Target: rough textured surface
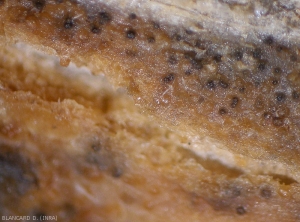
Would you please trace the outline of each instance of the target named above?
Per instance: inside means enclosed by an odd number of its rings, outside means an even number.
[[[300,212],[299,205],[299,183],[283,174],[256,174],[255,170],[249,171],[250,164],[246,158],[240,157],[230,163],[222,161],[222,156],[217,160],[215,156],[203,158],[188,150],[197,143],[178,133],[162,128],[139,111],[131,99],[119,92],[114,92],[102,76],[93,76],[84,69],[62,68],[56,58],[45,56],[20,46],[15,47],[1,45],[0,78],[1,85],[0,96],[1,107],[0,112],[0,216],[24,215],[34,216],[45,215],[56,215],[59,221],[126,221],[200,221],[204,220],[217,221],[265,221],[266,214],[271,221],[298,221]],[[203,140],[202,145],[211,147],[216,144]],[[259,167],[261,163],[251,163]]]
[[[299,178],[299,104],[300,100],[299,75],[299,29],[297,28],[299,5],[298,1],[120,1],[97,1],[11,0],[1,1],[0,12],[1,21],[0,33],[4,35],[7,41],[23,41],[36,46],[50,53],[60,55],[61,65],[68,65],[70,61],[87,66],[95,73],[104,73],[114,85],[123,87],[140,107],[162,124],[174,130],[192,144],[184,146],[174,157],[181,156],[168,166],[153,169],[183,189],[183,195],[191,193],[200,207],[209,206],[208,215],[213,211],[217,221],[219,213],[223,220],[232,220],[237,216],[243,216],[244,220],[263,219],[262,215],[271,215],[274,219],[290,221],[299,220],[297,191]],[[36,82],[30,79],[3,73],[1,78],[5,87],[13,91],[25,90],[40,96],[42,100],[55,102],[59,99],[71,99],[72,108],[75,102],[93,110],[98,101],[95,96],[85,98],[87,92],[75,84],[74,90],[61,82],[56,86],[56,80],[48,76]],[[29,180],[20,188],[14,184],[15,190],[26,190],[36,179],[35,173],[29,169],[21,170],[16,166],[12,177],[5,177],[5,181],[18,178],[23,182],[23,174],[29,174]],[[114,167],[113,154],[105,152],[98,157],[89,157],[93,163],[105,162],[99,167],[114,171],[119,176],[119,169]],[[111,96],[102,98],[100,108],[110,113],[108,106]],[[9,159],[3,162],[4,169],[9,168],[15,158],[22,158],[15,154]],[[104,132],[111,127],[117,136],[120,129],[111,123],[102,128]],[[172,152],[168,150],[162,161],[169,161]],[[157,161],[152,147],[151,154],[146,159]],[[221,149],[231,151],[223,158]],[[83,132],[89,132],[80,121]],[[125,123],[121,117],[115,124]],[[91,125],[98,121],[91,117]],[[181,166],[182,154],[186,162]],[[197,152],[197,157],[188,149]],[[15,73],[23,73],[21,68]],[[232,186],[233,191],[226,191]]]
[[[220,1],[214,5],[225,11],[216,17],[215,13],[210,13],[212,3],[208,2],[201,12],[202,2],[191,2],[183,9],[180,1],[171,4],[158,2],[141,1],[141,5],[149,8],[138,7],[137,2],[125,1],[118,4],[118,1],[35,1],[23,0],[21,1],[3,1],[2,10],[4,31],[7,38],[28,42],[37,45],[43,45],[48,52],[55,51],[61,58],[61,64],[66,65],[72,60],[79,64],[88,65],[95,73],[104,72],[115,85],[125,87],[137,103],[149,113],[163,120],[168,125],[192,136],[208,136],[219,140],[230,150],[256,159],[281,161],[286,164],[296,175],[299,156],[299,110],[298,55],[297,28],[291,29],[288,36],[281,32],[280,24],[297,17],[297,3],[293,3],[293,9],[289,9],[285,3],[277,1],[272,3],[271,11],[265,15],[256,15],[258,4],[268,4],[257,1],[250,1],[246,4]],[[237,22],[243,15],[244,24],[239,33],[232,31],[227,21]],[[162,14],[170,9],[172,19],[168,20]],[[215,29],[226,26],[227,32],[222,29],[218,33]],[[150,12],[156,13],[159,17],[151,18]],[[198,9],[194,12],[186,14],[194,8]],[[263,24],[268,26],[264,31]],[[215,20],[215,27],[211,24]]]

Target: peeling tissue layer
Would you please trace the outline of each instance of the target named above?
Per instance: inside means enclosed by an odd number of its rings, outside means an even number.
[[[95,74],[104,73],[114,86],[124,88],[138,106],[153,119],[192,140],[191,145],[185,145],[184,155],[190,155],[204,166],[213,163],[219,164],[218,170],[226,165],[235,176],[245,173],[266,174],[283,184],[297,184],[300,178],[299,170],[300,138],[300,105],[299,27],[300,3],[296,1],[235,0],[185,1],[160,0],[155,1],[137,0],[108,1],[78,0],[0,0],[0,33],[9,41],[21,41],[58,56],[62,65],[67,66],[71,61],[80,66],[86,66]],[[217,209],[225,207],[212,198],[209,202]],[[236,206],[236,214],[246,214],[246,209],[241,206]],[[272,191],[263,189],[262,196],[268,197]],[[186,150],[193,150],[199,157],[185,153]]]

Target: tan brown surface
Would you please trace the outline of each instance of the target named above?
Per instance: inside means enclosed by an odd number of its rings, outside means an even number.
[[[204,159],[187,150],[190,140],[160,127],[140,113],[129,98],[113,91],[102,78],[89,76],[82,77],[84,70],[60,69],[57,62],[47,62],[46,58],[38,54],[31,54],[21,48],[6,47],[2,45],[0,70],[1,74],[1,152],[0,156],[1,182],[1,215],[57,215],[60,221],[202,221],[206,220],[217,221],[265,221],[266,214],[271,221],[297,221],[299,212],[299,185],[294,180],[274,175],[254,175],[244,174],[241,170],[229,167],[216,160]],[[95,88],[86,88],[94,86],[82,80],[88,78],[97,83]]]
[[[115,86],[122,86],[147,113],[153,115],[170,127],[190,136],[207,136],[219,140],[228,149],[255,159],[281,161],[299,178],[298,169],[299,149],[299,85],[297,77],[299,71],[297,42],[288,42],[266,33],[257,33],[256,42],[232,36],[223,37],[205,30],[199,33],[189,31],[189,27],[173,27],[157,18],[146,20],[140,15],[129,11],[123,12],[100,1],[90,5],[73,1],[31,1],[27,0],[17,1],[4,1],[1,12],[7,17],[3,21],[6,38],[19,41],[24,41],[38,46],[42,45],[47,52],[57,53],[61,59],[61,64],[67,65],[71,60],[80,65],[87,65],[95,74],[103,72]],[[167,4],[164,8],[173,8]]]
[[[237,42],[205,33],[201,36],[187,32],[170,33],[167,25],[145,20],[105,7],[101,3],[92,11],[73,1],[3,1],[0,11],[2,17],[1,32],[7,40],[21,40],[38,46],[48,53],[57,53],[61,58],[61,64],[66,65],[71,61],[88,66],[95,73],[104,72],[115,86],[123,86],[135,101],[125,96],[123,91],[115,92],[101,76],[91,76],[82,70],[64,69],[50,59],[23,49],[2,45],[1,76],[2,91],[1,130],[1,200],[2,215],[32,215],[36,214],[57,215],[60,221],[264,221],[299,221],[299,157],[298,94],[297,65],[298,49],[289,43],[279,42],[273,37],[262,35],[262,43]],[[220,151],[213,149],[218,142],[222,149],[233,151],[231,161],[224,161]],[[199,143],[210,151],[206,156],[195,155]],[[203,57],[198,58],[194,50],[207,50]],[[146,114],[137,109],[133,103],[138,104]],[[171,132],[160,125],[168,126],[176,132]]]

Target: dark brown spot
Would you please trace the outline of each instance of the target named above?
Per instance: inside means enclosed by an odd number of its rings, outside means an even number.
[[[281,68],[277,67],[275,68],[274,69],[274,73],[276,74],[280,74],[282,72]]]
[[[129,16],[130,20],[131,18],[132,20],[137,18],[136,14],[135,13],[131,13]]]
[[[298,100],[300,97],[300,93],[296,91],[293,91],[292,96],[292,97],[294,100]]]
[[[255,87],[259,87],[261,84],[261,82],[259,81],[255,81],[254,83]]]
[[[228,86],[228,83],[222,80],[221,79],[219,83],[221,87],[225,89],[228,88],[229,84]]]
[[[71,18],[67,18],[64,23],[64,28],[66,29],[70,29],[74,27],[75,25],[74,20]]]
[[[213,57],[214,61],[218,62],[217,63],[222,61],[222,55],[218,54]]]
[[[245,208],[242,206],[240,206],[236,208],[236,213],[239,215],[244,215],[246,212]]]
[[[177,41],[181,41],[182,40],[182,36],[178,35],[180,34],[175,34],[173,38],[174,39]]]
[[[189,69],[185,71],[186,76],[187,75],[191,75],[192,74],[192,70]]]
[[[96,152],[95,151],[91,152],[93,151],[87,153],[86,158],[87,163],[91,164],[98,168],[99,170],[104,171],[110,170],[115,166],[115,162],[116,162],[114,158],[115,158],[114,156],[107,148],[103,147],[103,148]]]
[[[254,49],[252,56],[253,54],[253,58],[257,59],[261,59],[262,55],[262,50],[259,48],[255,48],[257,49]]]
[[[91,28],[91,32],[95,34],[96,34],[100,33],[100,29],[98,27],[94,26]]]
[[[241,190],[237,188],[235,188],[231,190],[231,197],[234,198],[239,197],[241,194]]]
[[[262,188],[260,191],[261,198],[262,197],[267,199],[271,198],[272,194],[272,191],[268,188],[264,187],[266,188]]]
[[[193,30],[187,29],[185,30],[186,34],[191,35],[195,33],[192,31]]]
[[[241,196],[241,194],[242,192],[240,187],[233,186],[228,188],[227,188],[225,193],[227,197],[233,198],[237,198],[237,197]]]
[[[195,58],[197,54],[195,51],[188,51],[184,53],[184,57],[187,59],[191,60],[195,59]]]
[[[104,11],[102,12],[100,12],[99,15],[99,23],[102,25],[109,23],[112,19],[111,15],[108,13]]]
[[[45,0],[34,0],[33,3],[34,7],[38,10],[40,11],[44,8],[45,4]],[[1,5],[1,0],[0,3]]]
[[[153,21],[153,25],[154,29],[159,29],[160,27],[160,25],[158,23],[154,22]]]
[[[282,45],[278,45],[276,48],[276,51],[280,53],[282,51],[285,49],[286,49],[286,47]]]
[[[269,35],[271,36],[267,36],[264,40],[264,43],[268,45],[272,45],[274,43],[274,39],[273,36]]]
[[[92,147],[92,150],[96,152],[100,151],[101,147],[101,144],[99,143],[94,143],[96,144],[92,144],[91,149]]]
[[[200,59],[198,59],[194,58],[196,59],[191,59],[190,62],[192,66],[192,68],[197,69],[195,70],[199,70],[203,68],[202,60]]]
[[[239,87],[239,91],[240,93],[244,93],[245,92],[245,88],[246,87],[243,86]]]
[[[238,105],[239,101],[238,97],[233,97],[230,105],[232,109],[233,108],[234,108]]]
[[[208,80],[206,84],[206,87],[210,89],[215,89],[216,86],[213,80]]]
[[[126,37],[130,39],[134,39],[136,36],[136,32],[133,30],[128,30],[126,33]]]
[[[219,109],[219,113],[220,115],[224,115],[227,114],[227,109],[223,107]]]
[[[197,40],[195,44],[195,47],[200,48],[198,49],[205,50],[206,49],[205,44],[202,40]]]
[[[239,51],[236,51],[234,54],[234,58],[238,61],[242,60],[243,56],[243,52]]]
[[[168,62],[169,64],[174,65],[178,63],[177,59],[176,59],[175,55],[171,55],[170,57],[169,55]]]
[[[284,125],[284,119],[281,117],[273,117],[273,125],[277,127],[279,127]]]
[[[264,112],[263,117],[264,119],[268,120],[272,118],[272,114],[269,112]]]
[[[155,38],[153,37],[149,37],[148,39],[148,43],[155,43]]]
[[[173,73],[171,73],[169,74],[163,78],[163,82],[166,83],[171,83],[173,80],[174,82],[175,76]]]
[[[273,79],[275,80],[272,80],[272,84],[274,85],[278,85],[279,81],[277,79]]]
[[[277,93],[276,94],[276,101],[279,102],[284,102],[286,98],[286,95],[284,93],[280,92],[279,92]]]
[[[259,71],[264,71],[266,68],[266,63],[265,62],[261,62],[257,65],[259,66],[257,67]]]
[[[123,172],[121,168],[117,167],[113,167],[112,170],[112,176],[116,178],[120,178],[122,176]]]

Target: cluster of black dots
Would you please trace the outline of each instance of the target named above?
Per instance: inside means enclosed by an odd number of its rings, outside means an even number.
[[[191,75],[194,71],[201,70],[204,66],[205,62],[203,58],[197,58],[197,53],[194,51],[182,51],[181,53],[190,64],[190,68],[184,72],[187,75]],[[108,11],[102,11],[98,13],[97,22],[98,25],[94,25],[90,28],[92,33],[97,34],[101,32],[101,26],[109,23],[113,20],[113,16]],[[263,50],[258,47],[252,50],[252,57],[257,60],[257,72],[263,72],[268,67],[268,61],[263,59]],[[223,80],[215,81],[217,80],[208,80],[205,85],[209,90],[213,90],[219,86],[225,89],[229,88],[229,83]],[[75,27],[76,23],[75,19],[71,17],[67,17],[65,20],[63,25],[65,29],[71,29]],[[131,28],[124,30],[125,38],[132,40],[136,39],[137,35],[137,31]],[[176,73],[169,73],[161,79],[164,84],[172,84],[176,77]],[[243,60],[244,52],[240,49],[235,49],[232,53],[233,58],[237,61]],[[45,7],[46,0],[33,0],[33,6],[40,11]],[[275,93],[275,102],[282,103],[286,101],[287,97],[283,92]],[[263,43],[270,47],[275,45],[275,40],[271,35],[264,38]],[[232,108],[236,108],[241,101],[237,96],[234,96],[229,105]],[[223,55],[219,54],[215,54],[209,57],[217,63],[222,63]],[[175,65],[180,61],[174,55],[170,55],[167,60],[170,65]],[[194,45],[195,48],[205,49],[205,43],[201,40],[197,40]],[[131,13],[127,16],[129,20],[135,20],[139,18],[135,13]],[[224,115],[228,113],[227,108],[223,107],[219,109],[219,115]],[[175,34],[171,37],[176,41],[180,41],[183,39],[181,35]],[[297,100],[299,99],[300,95],[296,90],[292,94],[292,99]],[[280,67],[275,67],[273,71],[275,75],[283,73]],[[279,45],[275,48],[278,52],[285,50],[285,46]],[[147,38],[149,43],[155,43],[155,39],[154,35]],[[158,23],[153,22],[153,29],[159,29],[160,27]],[[274,117],[274,125],[277,126],[281,125],[277,119],[277,117]],[[271,81],[274,86],[279,84],[278,78]],[[294,55],[291,56],[291,61],[296,61],[297,57]],[[241,87],[238,92],[244,92],[246,88],[245,87]],[[194,34],[188,30],[185,32],[189,35]],[[56,0],[57,3],[62,3],[62,0]]]
[[[95,34],[99,34],[101,30],[99,26],[100,25],[101,26],[106,24],[112,21],[113,17],[112,16],[109,12],[105,11],[102,11],[98,13],[98,23],[99,25],[93,25],[91,28],[91,32]],[[32,0],[33,7],[38,11],[42,11],[46,4],[46,0]],[[67,17],[64,22],[64,25],[63,25],[65,29],[71,29],[75,27],[76,23],[75,19],[71,17]],[[125,36],[129,39],[135,39],[136,35],[137,35],[135,30],[131,29],[127,30],[126,29]],[[137,15],[134,13],[130,13],[128,18],[132,20],[137,19]],[[147,40],[151,43],[155,42],[155,41],[154,37],[151,37]],[[56,0],[56,3],[61,3],[64,1],[62,0]],[[1,2],[3,0],[0,0],[0,4]]]
[[[194,51],[184,52],[184,57],[189,60],[191,65],[191,69],[186,70],[185,75],[191,75],[193,70],[201,70],[205,61],[201,59],[196,58],[196,52]],[[261,48],[255,48],[252,52],[252,57],[258,61],[257,66],[257,72],[263,72],[267,67],[267,61],[262,59],[263,57],[263,52]],[[208,79],[205,84],[206,88],[210,90],[215,90],[218,86],[225,89],[229,88],[229,83],[223,80],[217,80]],[[283,92],[276,92],[274,95],[274,99],[276,103],[280,104],[284,103],[287,99],[287,95]],[[284,123],[284,117],[279,117],[273,116],[272,121],[274,126],[282,126]],[[163,78],[163,83],[172,83],[175,79],[176,74],[172,73],[167,75]],[[240,61],[244,57],[242,50],[237,50],[233,52],[233,56],[236,61]],[[229,105],[232,108],[236,108],[240,102],[240,100],[237,96],[233,96]],[[268,36],[264,39],[264,43],[270,46],[276,42],[272,36]],[[211,57],[217,63],[222,62],[222,55],[216,54]],[[219,115],[224,115],[228,114],[228,109],[222,106],[219,110]],[[168,60],[169,64],[172,65],[176,64],[178,62],[174,56],[170,56]],[[300,96],[300,92],[294,91],[292,94],[292,99],[299,100]],[[275,67],[273,71],[274,71],[275,76],[282,73],[281,67]],[[271,84],[275,86],[279,84],[279,79],[273,79]],[[243,85],[242,87],[238,88],[240,93],[244,93],[246,89]],[[278,51],[283,50],[284,46],[277,46],[276,50]],[[296,61],[298,57],[292,56],[290,61]],[[196,41],[196,46],[203,47],[200,43],[200,41]],[[180,39],[177,35],[176,40]]]
[[[226,195],[225,199],[219,199],[217,203],[217,207],[216,209],[220,210],[220,204],[218,203],[222,203],[227,202],[228,203],[227,199],[229,199],[231,203],[230,202],[230,206],[232,203],[234,207],[232,208],[235,212],[235,213],[239,215],[244,215],[248,213],[249,211],[245,205],[241,204],[239,204],[235,205],[235,201],[234,200],[239,197],[241,197],[241,199],[246,199],[245,197],[249,196],[249,193],[245,190],[246,192],[244,193],[243,189],[239,187],[232,187],[227,190],[226,191]],[[273,197],[274,195],[273,191],[271,187],[267,185],[263,185],[257,190],[257,194],[256,195],[260,197],[261,201],[267,201]],[[216,201],[214,201],[213,204],[216,204]],[[227,209],[228,205],[227,204],[225,209]]]
[[[184,57],[189,60],[192,68],[185,72],[186,75],[191,75],[193,71],[191,70],[201,70],[206,62],[202,59],[196,58],[196,51],[189,51],[184,53]],[[252,50],[252,57],[257,60],[257,72],[262,72],[266,69],[268,65],[268,61],[263,59],[263,50],[260,48],[256,48]],[[230,84],[223,80],[218,80],[208,79],[205,84],[206,88],[210,90],[215,90],[219,86],[222,88],[227,89]],[[274,97],[274,101],[279,104],[283,104],[287,99],[287,95],[283,92],[275,92]],[[242,50],[236,49],[232,54],[233,58],[237,61],[243,60],[244,54]],[[167,75],[163,78],[163,82],[168,84],[172,83],[175,79],[176,74],[172,73]],[[273,36],[267,36],[263,41],[266,45],[271,47],[275,45],[275,41]],[[273,126],[282,126],[284,122],[284,117],[273,117]],[[236,108],[240,102],[240,100],[237,96],[233,96],[231,102],[229,105],[232,108]],[[216,54],[211,57],[217,63],[222,62],[222,55]],[[296,91],[293,91],[291,97],[295,101],[300,99],[300,93]],[[282,69],[280,67],[276,67],[272,70],[276,77],[282,73]],[[219,115],[224,115],[228,113],[228,109],[222,106],[219,110]],[[196,41],[195,47],[205,49],[203,42],[199,40],[200,41]],[[169,64],[173,65],[177,63],[176,58],[171,56],[168,60]],[[275,50],[279,52],[286,49],[286,46],[278,45]],[[275,78],[270,82],[275,86],[279,84],[279,79]],[[246,89],[244,85],[238,89],[240,93],[244,93]],[[297,56],[293,54],[290,58],[293,62],[297,61]],[[180,40],[177,35],[176,40]],[[256,84],[257,85],[261,84],[258,81]]]
[[[212,90],[216,89],[217,86],[219,86],[224,89],[226,89],[230,86],[229,85],[226,81],[222,80],[216,81],[212,80],[208,80],[206,83],[206,87],[210,90]],[[240,101],[240,100],[237,96],[233,96],[231,99],[229,106],[232,108],[236,108],[238,105]],[[221,107],[219,110],[219,114],[222,115],[224,115],[228,113],[228,111],[225,107]],[[241,90],[239,91],[243,91],[246,89],[243,87],[239,89]]]
[[[271,198],[272,198],[273,193],[271,189],[269,187],[265,186],[263,186],[262,188],[261,186],[259,193],[260,197],[266,200],[270,199]],[[247,213],[246,209],[245,207],[240,205],[241,206],[236,207],[236,209],[235,209],[237,214],[239,215],[243,215]],[[237,197],[241,195],[241,191],[239,190],[238,190],[234,192],[234,197]]]
[[[101,158],[104,158],[101,156],[105,155],[105,149],[103,148],[101,143],[95,143],[91,145],[92,154],[91,152],[89,152],[87,157],[86,160],[88,163],[98,165]],[[102,170],[106,170],[111,176],[115,178],[119,178],[122,177],[123,173],[124,173],[122,168],[118,166],[119,165],[115,162],[113,157],[110,157],[108,158],[111,163],[107,164],[109,165],[104,167],[98,167]]]

